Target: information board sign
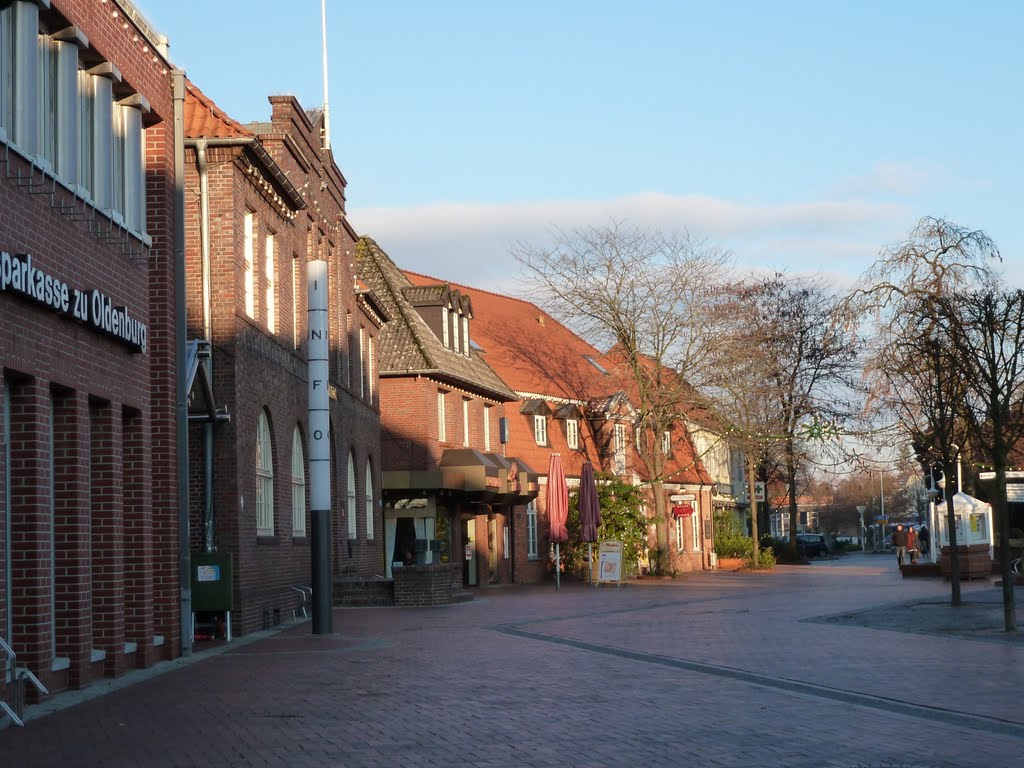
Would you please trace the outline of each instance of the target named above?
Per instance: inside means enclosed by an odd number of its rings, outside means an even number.
[[[623,545],[621,541],[612,540],[610,541],[602,541],[599,546],[599,569],[598,578],[599,582],[622,582],[622,567]]]

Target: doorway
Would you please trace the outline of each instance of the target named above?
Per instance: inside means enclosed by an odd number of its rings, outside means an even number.
[[[465,544],[463,579],[464,584],[468,586],[478,586],[478,568],[476,542],[476,519],[471,517],[463,522],[463,537]]]

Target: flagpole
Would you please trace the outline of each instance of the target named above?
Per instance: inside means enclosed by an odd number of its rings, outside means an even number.
[[[328,85],[327,31],[326,22],[326,0],[321,0],[322,12],[322,47],[323,69],[324,107],[323,108],[323,147],[325,151],[330,149],[329,110]]]

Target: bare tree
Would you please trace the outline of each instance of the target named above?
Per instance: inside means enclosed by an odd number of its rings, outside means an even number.
[[[904,428],[905,436],[914,446],[922,463],[939,459],[948,474],[964,442],[962,430],[970,417],[955,357],[955,348],[939,323],[940,301],[970,286],[991,285],[995,279],[994,264],[1001,259],[997,248],[984,232],[969,229],[942,219],[923,217],[905,241],[885,250],[865,274],[851,297],[848,312],[851,317],[870,311],[874,322],[874,345],[867,369],[873,392],[869,405],[888,407]],[[959,567],[953,506],[954,484],[946,483],[946,500],[950,538],[952,605],[960,605]]]
[[[769,397],[766,406],[775,412],[771,419],[778,431],[773,438],[780,447],[782,476],[786,486],[791,535],[790,544],[795,553],[798,516],[798,473],[808,442],[821,439],[825,431],[836,429],[852,415],[851,383],[856,361],[855,337],[840,320],[843,301],[818,283],[778,273],[771,277],[752,280],[740,285],[735,292],[735,300],[748,305],[745,326],[736,342],[748,350],[757,349],[761,368],[751,383]]]
[[[957,363],[963,367],[961,373],[974,396],[978,416],[974,421],[980,432],[979,444],[987,447],[995,473],[995,488],[991,497],[999,530],[999,549],[1003,586],[1004,630],[1016,631],[1014,591],[1009,555],[1009,517],[1006,499],[1006,473],[1011,451],[1024,436],[1024,291],[991,289],[943,297],[938,306],[939,324],[957,352]]]
[[[663,486],[666,464],[660,436],[671,428],[695,401],[697,389],[714,362],[715,336],[709,332],[707,306],[714,302],[727,270],[729,255],[704,241],[613,222],[610,226],[585,228],[571,232],[556,231],[552,244],[544,247],[520,243],[511,249],[529,284],[531,299],[596,347],[611,353],[618,364],[613,374],[634,405],[638,430],[649,438],[637,444],[637,452],[652,486],[660,565],[666,568],[669,548],[669,519]]]

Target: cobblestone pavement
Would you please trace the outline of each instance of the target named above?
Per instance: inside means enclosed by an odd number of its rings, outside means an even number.
[[[30,709],[28,726],[0,732],[0,768],[163,766],[454,766],[509,767],[698,766],[824,768],[1008,768],[1024,762],[1024,641],[1003,631],[999,591],[989,582],[964,583],[964,608],[948,608],[949,585],[938,580],[900,579],[894,558],[857,555],[759,574],[702,572],[671,581],[643,581],[616,588],[575,585],[482,589],[474,602],[436,609],[337,609],[332,636],[312,636],[308,622],[148,670]]]

